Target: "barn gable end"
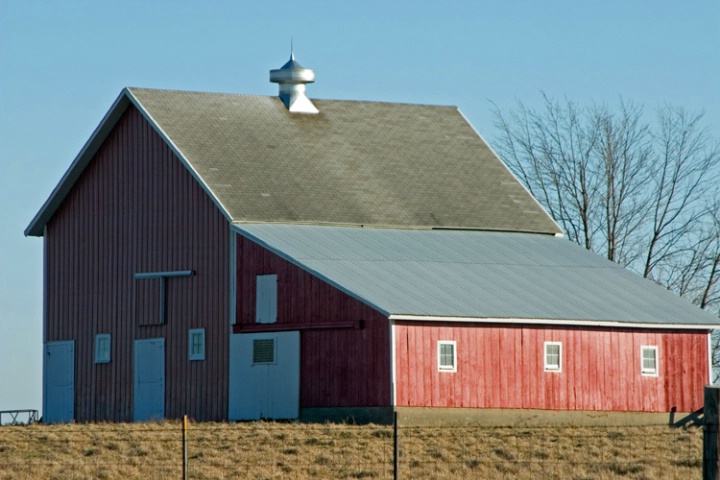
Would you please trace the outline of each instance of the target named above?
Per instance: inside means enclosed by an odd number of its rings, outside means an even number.
[[[46,321],[45,342],[76,339],[75,373],[76,421],[127,421],[133,418],[133,340],[147,338],[178,338],[167,344],[166,393],[166,415],[174,418],[188,412],[197,419],[218,420],[225,417],[227,330],[229,234],[227,221],[206,194],[138,110],[130,106],[119,119],[45,227]],[[166,279],[164,325],[139,325],[142,318],[158,319],[160,303],[160,279],[135,279],[138,273],[184,271],[191,269],[193,276]],[[188,362],[187,343],[188,329],[205,327],[207,340],[218,350],[201,362]],[[94,347],[96,334],[110,334],[110,362],[94,363]]]

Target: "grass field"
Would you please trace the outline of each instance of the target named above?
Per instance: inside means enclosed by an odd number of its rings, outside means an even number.
[[[702,430],[696,427],[677,429],[657,427],[552,428],[401,427],[399,435],[400,457],[399,479],[507,478],[530,479],[671,479],[702,478]],[[393,478],[393,435],[391,427],[374,425],[301,424],[256,422],[252,423],[190,423],[187,439],[188,479],[274,478],[321,479]],[[181,479],[183,466],[182,422],[123,424],[84,424],[12,426],[0,427],[0,480],[39,479]]]

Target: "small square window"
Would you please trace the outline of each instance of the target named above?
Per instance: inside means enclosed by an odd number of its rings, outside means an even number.
[[[110,363],[111,357],[111,334],[97,334],[95,340],[95,364],[106,363]]]
[[[194,361],[205,360],[205,328],[200,328],[196,329],[189,329],[189,360]]]
[[[544,342],[544,370],[552,372],[561,372],[562,348],[562,342]]]
[[[643,375],[654,376],[658,376],[658,350],[657,346],[641,346],[641,372]]]
[[[438,341],[438,371],[456,372],[457,368],[456,359],[456,341]]]

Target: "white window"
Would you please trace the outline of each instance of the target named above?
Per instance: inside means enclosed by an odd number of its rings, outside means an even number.
[[[641,346],[641,371],[643,375],[656,376],[658,375],[658,346]]]
[[[275,338],[268,338],[264,339],[253,339],[253,365],[264,364],[274,364],[276,355],[275,348]]]
[[[562,342],[544,342],[544,370],[552,372],[561,372],[562,362]]]
[[[95,338],[95,364],[104,363],[110,363],[111,357],[111,334],[97,334]]]
[[[274,274],[270,275],[258,275],[256,278],[256,323],[275,323],[277,320],[277,275]]]
[[[194,361],[205,360],[205,328],[199,328],[195,329],[189,329],[189,360]]]
[[[438,341],[438,371],[457,372],[456,355],[456,341]]]

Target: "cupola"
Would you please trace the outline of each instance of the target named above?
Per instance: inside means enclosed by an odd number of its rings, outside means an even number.
[[[279,96],[290,112],[297,113],[306,113],[315,114],[320,112],[317,109],[306,95],[306,84],[315,82],[315,74],[313,70],[304,68],[296,61],[292,51],[290,60],[279,69],[270,70],[270,81],[279,84]]]

